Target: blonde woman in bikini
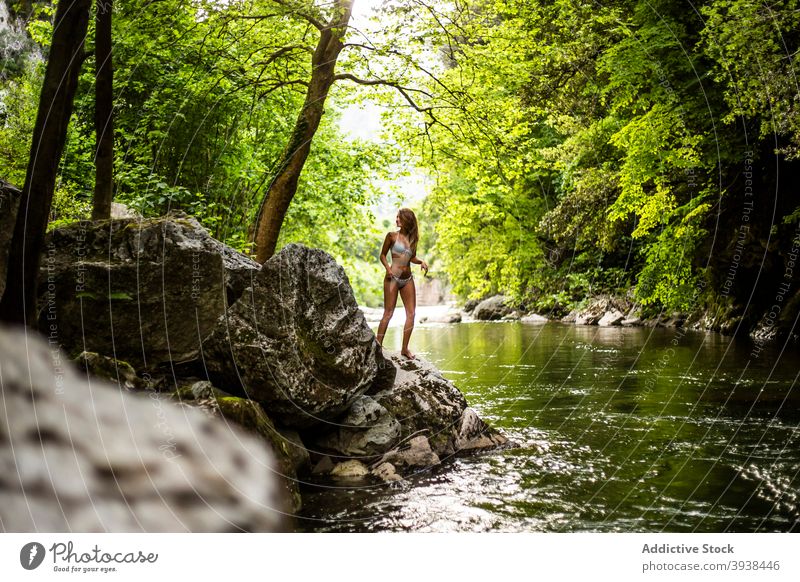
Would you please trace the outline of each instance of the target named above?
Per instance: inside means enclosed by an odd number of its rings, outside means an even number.
[[[398,294],[402,297],[407,319],[404,326],[401,355],[411,359],[416,356],[408,350],[408,345],[414,323],[416,300],[415,286],[410,266],[411,263],[420,264],[423,271],[427,273],[429,264],[415,256],[418,239],[418,224],[414,212],[407,208],[400,208],[395,221],[400,231],[387,233],[381,252],[380,259],[386,270],[384,281],[384,290],[385,304],[384,313],[378,328],[377,341],[382,345],[386,330],[394,312]],[[386,255],[391,250],[391,266],[387,260]]]

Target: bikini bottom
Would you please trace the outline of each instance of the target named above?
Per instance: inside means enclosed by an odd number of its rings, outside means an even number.
[[[402,279],[392,274],[392,278],[396,281],[398,285],[398,289],[402,289],[408,282],[412,280],[413,276],[413,275],[414,274],[410,275],[406,278]]]

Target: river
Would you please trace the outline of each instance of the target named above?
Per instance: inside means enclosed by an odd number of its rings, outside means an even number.
[[[470,323],[417,325],[412,338],[412,351],[436,364],[461,390],[480,415],[519,444],[517,448],[449,459],[438,467],[418,473],[401,485],[308,486],[303,489],[304,508],[297,521],[299,531],[361,532],[396,531],[437,532],[691,532],[735,532],[800,531],[800,392],[796,386],[800,365],[797,350],[774,345],[754,355],[751,344],[712,333],[646,328],[605,328],[554,323],[539,325],[516,322],[474,322]],[[390,327],[384,345],[399,350],[401,328]]]

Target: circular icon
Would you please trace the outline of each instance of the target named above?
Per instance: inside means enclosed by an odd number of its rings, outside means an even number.
[[[45,555],[45,549],[43,545],[37,542],[30,542],[23,546],[20,552],[20,562],[23,568],[27,570],[32,570],[38,567],[44,559]]]

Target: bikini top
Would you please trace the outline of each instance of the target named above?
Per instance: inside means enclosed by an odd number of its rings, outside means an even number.
[[[405,263],[408,264],[413,254],[412,250],[401,242],[397,236],[394,243],[391,248],[392,252],[400,254],[404,254],[408,255],[408,261]]]

